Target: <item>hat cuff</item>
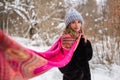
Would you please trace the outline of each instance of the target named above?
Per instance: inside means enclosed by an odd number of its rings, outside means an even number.
[[[70,23],[75,20],[79,20],[83,25],[84,23],[83,18],[79,16],[73,15],[67,18],[65,23],[67,27],[69,24]]]

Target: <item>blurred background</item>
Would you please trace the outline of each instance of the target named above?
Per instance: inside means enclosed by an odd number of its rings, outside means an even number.
[[[82,15],[85,21],[85,23],[83,29],[88,38],[92,43],[93,48],[94,52],[94,57],[91,62],[91,68],[94,69],[98,64],[103,65],[109,70],[110,70],[110,66],[114,64],[120,66],[120,0],[0,0],[0,29],[1,29],[11,36],[16,37],[21,37],[36,41],[37,42],[33,45],[36,46],[51,46],[54,42],[62,33],[65,27],[64,20],[65,14],[66,12],[71,6],[77,9]]]

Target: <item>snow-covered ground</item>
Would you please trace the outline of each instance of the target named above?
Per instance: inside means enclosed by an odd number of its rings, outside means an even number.
[[[100,68],[96,68],[95,70],[91,70],[91,72],[92,76],[91,74],[92,80],[119,80],[120,78],[120,67],[118,66],[113,66],[113,68],[111,72],[108,71]],[[54,68],[45,73],[37,77],[30,79],[31,80],[62,80],[62,75],[57,68]]]
[[[105,66],[101,65],[97,65],[95,66],[94,64],[90,64],[90,65],[94,65],[94,66],[95,67],[91,68],[91,72],[92,76],[91,74],[92,80],[120,80],[120,66],[114,65],[116,64],[111,65],[110,69],[105,68]],[[45,73],[43,73],[43,74],[33,78],[29,79],[30,80],[62,80],[62,75],[58,69],[56,68],[52,68],[52,69]],[[13,37],[13,39],[14,39],[22,45],[26,47],[30,48],[34,50],[40,51],[44,51],[48,49],[50,47],[44,46],[32,46],[36,44],[35,41],[31,41],[28,39],[26,39],[18,37]]]
[[[101,68],[97,68],[93,70],[91,70],[91,74],[92,80],[119,80],[120,78],[120,66],[113,65],[112,68],[111,72],[107,70]],[[62,75],[57,68],[54,68],[45,73],[41,75],[31,79],[29,80],[62,80]]]

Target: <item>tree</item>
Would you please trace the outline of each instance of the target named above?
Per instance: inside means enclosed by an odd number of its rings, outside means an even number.
[[[36,22],[36,15],[34,9],[34,2],[31,0],[4,0],[0,2],[2,5],[1,4],[2,9],[0,11],[0,15],[2,18],[0,24],[1,22],[1,28],[5,31],[10,34],[17,35],[21,35],[22,37],[24,33],[24,37],[26,37],[31,27],[35,24],[36,24],[37,20]]]
[[[55,27],[57,27],[59,23],[64,22],[65,9],[64,8],[64,0],[58,0],[60,1],[56,0],[38,0],[33,2],[35,2],[35,9],[37,16],[38,20],[38,24],[37,25],[38,31],[37,31],[39,35],[44,41],[46,43],[48,44],[46,45],[51,45],[52,43],[49,39],[49,38],[54,39],[58,38],[55,36],[59,36],[56,34],[61,34],[61,32],[62,30]],[[55,37],[57,38],[54,38]]]

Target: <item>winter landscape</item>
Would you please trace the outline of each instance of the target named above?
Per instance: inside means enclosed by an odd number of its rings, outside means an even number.
[[[0,29],[4,30],[7,34],[11,36],[12,38],[23,46],[37,51],[45,51],[50,48],[53,43],[60,37],[65,27],[64,21],[65,13],[68,9],[71,6],[75,8],[81,13],[84,18],[85,22],[85,24],[83,28],[84,32],[87,36],[87,38],[91,41],[93,49],[93,57],[91,61],[89,62],[90,64],[91,74],[92,80],[120,80],[120,8],[120,0],[0,0]],[[43,74],[30,79],[28,80],[62,80],[62,75],[59,70],[56,67],[44,73]]]
[[[97,64],[97,65],[90,63],[91,67],[91,72],[92,76],[91,74],[92,80],[119,80],[120,78],[120,74],[119,76],[120,72],[120,66],[119,66],[115,64],[109,65],[111,66],[108,65],[109,68],[106,67],[107,65],[106,66],[101,64]],[[41,75],[31,79],[29,80],[62,80],[62,75],[58,69],[56,68],[52,68],[52,69],[45,73],[44,73]],[[13,37],[13,39],[14,39],[18,42],[22,44],[24,46],[31,49],[38,51],[44,51],[48,49],[50,47],[42,46],[36,46],[38,47],[32,45],[37,43],[35,42],[37,41],[31,41],[31,40],[18,37]],[[94,55],[96,53],[94,50]],[[92,66],[93,64],[94,66],[95,67]]]

